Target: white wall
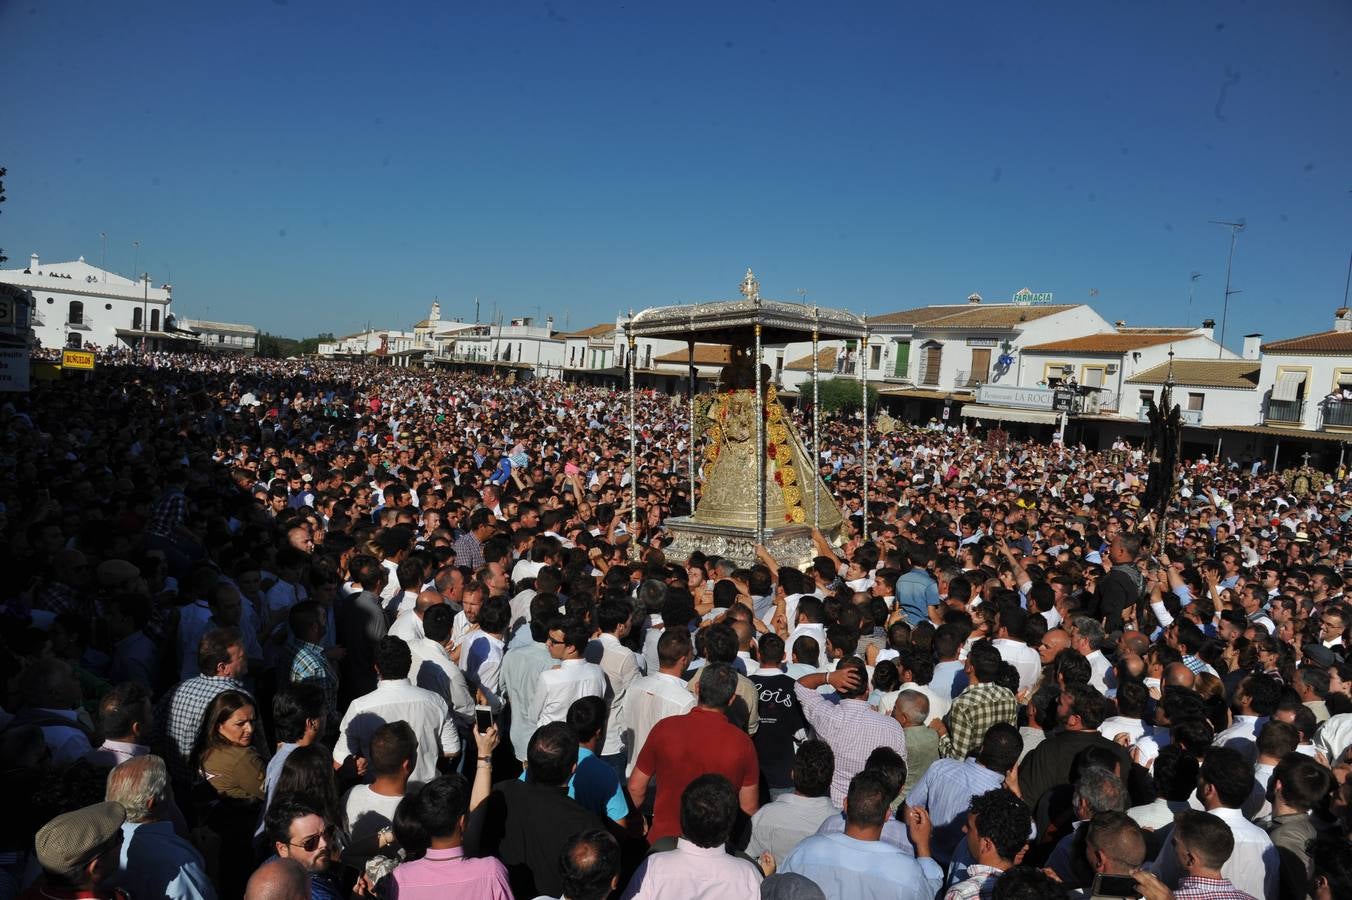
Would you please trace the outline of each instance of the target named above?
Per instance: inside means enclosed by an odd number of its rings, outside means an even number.
[[[44,348],[65,348],[70,334],[79,334],[82,345],[93,344],[106,348],[119,346],[116,330],[133,328],[135,311],[142,310],[147,330],[158,319],[158,330],[163,330],[166,316],[170,313],[171,290],[104,271],[81,260],[73,262],[46,264],[38,260],[28,275],[22,268],[0,270],[0,281],[31,291],[33,298],[34,334]],[[83,304],[83,326],[69,326],[68,321],[71,302]],[[71,277],[52,277],[53,273]]]
[[[1285,370],[1299,370],[1306,373],[1303,397],[1305,401],[1301,427],[1314,430],[1321,426],[1321,402],[1337,387],[1337,374],[1352,375],[1352,354],[1330,355],[1264,353],[1257,392],[1261,404],[1269,395],[1276,383],[1279,372]]]

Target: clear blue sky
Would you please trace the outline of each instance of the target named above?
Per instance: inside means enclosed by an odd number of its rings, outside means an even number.
[[[362,2],[278,0],[221,3],[0,1],[0,164],[9,167],[0,241],[13,266],[36,249],[44,259],[99,258],[106,231],[108,268],[131,273],[134,238],[156,283],[172,277],[179,314],[243,321],[294,336],[375,325],[407,328],[439,295],[445,316],[473,316],[475,296],[513,316],[552,313],[575,329],[611,319],[622,308],[732,296],[745,267],[754,266],[766,295],[876,312],[963,299],[972,291],[1001,300],[1025,285],[1139,324],[1186,324],[1189,273],[1203,272],[1190,318],[1219,317],[1229,232],[1207,220],[1246,218],[1235,258],[1228,342],[1251,330],[1272,338],[1328,328],[1342,299],[1352,232],[1352,2],[1176,2],[912,3],[684,2]]]

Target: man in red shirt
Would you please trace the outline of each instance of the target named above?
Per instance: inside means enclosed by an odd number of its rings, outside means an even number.
[[[681,833],[680,812],[681,796],[688,784],[704,774],[724,775],[737,789],[740,808],[750,817],[757,811],[759,804],[759,765],[753,742],[747,734],[728,721],[725,711],[736,696],[737,673],[730,665],[712,663],[701,671],[697,706],[684,715],[668,717],[655,725],[640,751],[628,784],[631,797],[636,808],[642,808],[652,778],[658,779],[653,821],[647,836],[650,843],[664,837],[679,837]]]

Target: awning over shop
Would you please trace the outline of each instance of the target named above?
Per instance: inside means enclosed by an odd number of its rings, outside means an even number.
[[[1060,414],[1052,411],[1007,407],[1001,407],[967,403],[961,410],[961,416],[996,421],[1007,421],[1048,425],[1057,424]]]
[[[1285,438],[1298,441],[1302,440],[1333,441],[1352,443],[1352,434],[1344,432],[1328,432],[1314,431],[1297,428],[1287,428],[1268,426],[1220,426],[1218,430],[1229,432],[1234,432],[1269,436],[1279,439]]]
[[[1300,371],[1285,371],[1280,374],[1274,387],[1272,397],[1274,401],[1288,402],[1297,400],[1300,386],[1305,382],[1307,373]]]

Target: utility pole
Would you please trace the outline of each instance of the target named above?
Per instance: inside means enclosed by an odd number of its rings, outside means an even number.
[[[1218,358],[1223,355],[1224,344],[1228,315],[1228,303],[1231,295],[1242,292],[1237,290],[1231,290],[1231,269],[1236,241],[1238,232],[1246,226],[1243,221],[1236,222],[1211,220],[1211,224],[1219,224],[1230,228],[1232,232],[1227,264],[1220,339],[1219,343]]]
[[[134,258],[133,273],[136,273],[139,263],[139,252],[140,240],[133,240],[134,254]]]

